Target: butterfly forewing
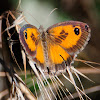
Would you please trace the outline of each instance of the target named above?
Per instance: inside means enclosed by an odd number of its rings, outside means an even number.
[[[22,43],[24,50],[25,48],[26,53],[31,56],[34,57],[36,56],[36,51],[37,45],[39,41],[39,34],[40,34],[38,30],[35,26],[28,24],[27,24],[23,26],[20,31],[19,38],[21,42],[21,45]]]
[[[76,21],[67,21],[69,22],[64,22],[56,24],[52,26],[47,29],[47,32],[50,37],[51,40],[57,44],[58,44],[63,48],[70,54],[75,54],[79,52],[79,51],[83,49],[90,37],[90,30],[89,26],[85,23]]]

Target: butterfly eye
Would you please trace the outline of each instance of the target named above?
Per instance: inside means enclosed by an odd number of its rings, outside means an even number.
[[[79,35],[79,29],[77,28],[75,28],[74,31],[76,35]]]
[[[27,40],[27,32],[25,32],[25,37]]]

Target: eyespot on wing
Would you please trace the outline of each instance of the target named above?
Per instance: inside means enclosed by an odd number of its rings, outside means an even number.
[[[24,25],[20,30],[19,37],[19,41],[20,39],[21,44],[28,55],[32,56],[33,58],[36,54],[36,48],[38,41],[39,37],[37,36],[40,34],[38,30],[35,26],[28,24]]]

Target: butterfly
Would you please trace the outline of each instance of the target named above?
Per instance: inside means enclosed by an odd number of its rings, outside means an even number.
[[[66,21],[64,22],[58,23],[51,26],[45,30],[41,25],[38,30],[34,25],[26,24],[20,29],[19,38],[22,45],[28,57],[30,57],[35,63],[36,61],[36,65],[41,67],[41,69],[45,72],[51,72],[49,73],[61,71],[66,69],[66,66],[70,66],[71,64],[74,60],[77,54],[84,49],[84,48],[88,42],[90,38],[90,31],[91,31],[88,25],[85,23],[77,21]]]

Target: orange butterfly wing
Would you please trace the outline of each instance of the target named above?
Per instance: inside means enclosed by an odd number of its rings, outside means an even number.
[[[28,55],[32,57],[33,58],[37,57],[38,60],[43,63],[44,61],[43,54],[43,50],[39,36],[40,33],[36,27],[32,25],[28,24],[27,24],[23,26],[20,31],[19,38],[21,42],[21,43],[23,46],[27,54]],[[38,51],[38,55],[37,53]]]
[[[52,60],[53,63],[57,64],[61,64],[64,60],[67,61],[67,64],[70,64],[72,60],[72,59],[78,52],[82,50],[87,43],[88,39],[89,41],[90,33],[90,29],[88,25],[84,23],[76,21],[67,21],[69,22],[64,22],[56,24],[52,26],[47,29],[48,37],[52,42],[49,43],[49,55]]]

